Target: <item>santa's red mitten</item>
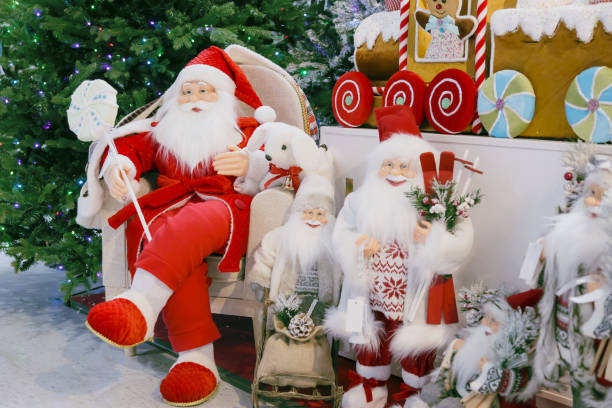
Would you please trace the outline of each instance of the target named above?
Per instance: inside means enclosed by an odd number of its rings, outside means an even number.
[[[86,326],[101,339],[110,344],[119,347],[129,347],[137,345],[145,341],[147,332],[147,326],[145,318],[139,309],[132,301],[122,298],[119,298],[98,304],[91,309],[87,317]]]
[[[215,375],[211,370],[204,366],[193,362],[183,362],[175,365],[170,371],[164,380],[160,383],[160,391],[165,402],[170,405],[175,406],[191,406],[200,404],[210,398],[217,389],[218,381]]]

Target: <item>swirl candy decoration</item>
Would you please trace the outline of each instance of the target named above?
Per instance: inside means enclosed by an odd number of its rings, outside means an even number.
[[[477,110],[482,123],[492,137],[511,138],[518,136],[527,128],[533,117],[535,108],[535,95],[532,85],[526,76],[514,70],[502,70],[487,79],[478,92],[478,99]]]
[[[565,109],[568,122],[578,137],[583,140],[598,143],[604,143],[612,140],[612,68],[600,66],[590,68],[582,72],[572,81],[565,98]]]
[[[447,69],[436,75],[427,88],[425,94],[425,104],[426,114],[428,121],[438,132],[450,134],[458,133],[466,129],[472,121],[475,109],[477,90],[474,82],[469,75],[462,71],[457,69]]]
[[[363,73],[353,71],[344,74],[339,78],[334,87],[332,95],[332,106],[334,115],[338,123],[345,127],[357,127],[364,123],[370,115],[372,109],[374,98],[372,87],[369,80]]]
[[[422,78],[416,73],[409,71],[398,71],[388,80],[385,86],[383,96],[383,107],[398,105],[406,105],[411,108],[417,125],[422,123],[424,115],[423,108],[426,85]]]
[[[70,106],[67,112],[67,117],[70,130],[74,132],[79,140],[84,141],[92,141],[97,140],[103,136],[105,132],[113,127],[117,115],[118,107],[116,99],[117,91],[105,81],[99,79],[91,81],[90,80],[82,82],[76,89],[72,95]]]

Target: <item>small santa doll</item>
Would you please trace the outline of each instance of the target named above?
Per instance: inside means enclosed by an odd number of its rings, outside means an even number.
[[[452,281],[452,276],[468,258],[472,245],[473,233],[470,219],[461,218],[452,234],[439,222],[429,223],[422,221],[406,194],[417,186],[423,189],[425,182],[420,162],[422,153],[436,152],[432,145],[422,139],[409,107],[396,106],[376,110],[381,142],[368,157],[363,182],[357,190],[347,196],[337,220],[333,236],[333,249],[344,273],[342,292],[338,308],[329,310],[324,324],[331,334],[354,344],[357,355],[356,372],[351,372],[352,386],[344,393],[342,406],[346,408],[385,407],[387,399],[387,381],[390,377],[392,357],[400,361],[406,390],[397,398],[406,399],[406,407],[411,404],[410,400],[428,380],[437,350],[445,346],[452,337],[458,321]]]
[[[224,254],[218,268],[222,272],[236,272],[246,251],[251,196],[240,194],[240,186],[234,183],[236,177],[260,180],[269,169],[262,151],[249,153],[241,150],[260,121],[274,120],[274,111],[262,105],[242,70],[224,51],[215,46],[203,51],[182,70],[173,84],[165,93],[154,121],[139,122],[141,132],[115,139],[119,157],[102,157],[102,174],[112,197],[125,204],[128,192],[119,171],[121,167],[134,183],[147,171],[158,171],[157,189],[140,198],[139,202],[152,235],[151,242],[144,239],[143,228],[135,214],[134,204],[129,204],[107,220],[114,229],[128,221],[126,236],[129,268],[133,278],[131,289],[92,308],[87,317],[87,327],[104,341],[119,347],[130,347],[151,339],[158,316],[162,313],[172,347],[180,355],[159,387],[164,401],[172,405],[196,405],[210,398],[218,386],[219,378],[215,363],[212,344],[220,335],[212,320],[208,290],[207,265],[204,259],[214,252]],[[79,201],[79,211],[90,213],[101,205],[93,195]],[[255,118],[238,118],[237,105],[239,100],[255,108]],[[126,124],[127,132],[134,132],[138,126]],[[90,160],[89,166],[100,165]],[[113,135],[122,133],[119,127]]]
[[[436,381],[423,390],[421,397],[433,406],[449,403],[449,399],[459,400],[464,408],[482,408],[495,407],[530,408],[535,407],[534,395],[539,385],[533,375],[533,353],[538,334],[539,320],[534,307],[541,297],[542,291],[537,289],[512,295],[505,300],[498,292],[485,291],[480,284],[475,288],[462,291],[469,326],[460,333],[460,338],[455,339],[449,346],[445,354]]]
[[[328,305],[337,304],[340,285],[340,271],[335,262],[331,247],[331,237],[335,219],[333,187],[327,179],[321,176],[310,174],[305,177],[297,192],[286,223],[266,234],[253,256],[253,264],[246,276],[258,298],[262,300],[264,287],[269,289],[269,299],[274,301],[281,295],[288,297],[293,294],[315,296],[319,301]]]
[[[609,382],[598,383],[591,369],[597,349],[592,336],[586,336],[581,329],[591,316],[593,308],[591,301],[576,303],[571,300],[598,288],[602,281],[601,270],[605,256],[609,254],[612,235],[606,219],[600,216],[602,200],[609,199],[609,192],[612,185],[612,157],[589,153],[589,146],[579,146],[567,156],[573,171],[566,173],[570,198],[569,212],[554,217],[552,228],[541,240],[543,247],[540,266],[537,270],[535,282],[545,291],[538,307],[542,320],[535,358],[535,373],[540,382],[548,386],[559,385],[559,379],[567,372],[570,376],[575,406],[589,406],[588,400],[593,400],[596,406],[599,402],[593,396],[600,395]]]

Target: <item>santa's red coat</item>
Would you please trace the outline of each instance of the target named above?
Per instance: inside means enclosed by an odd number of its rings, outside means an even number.
[[[128,157],[136,168],[136,179],[139,180],[142,174],[154,170],[158,172],[158,188],[138,200],[148,225],[159,215],[180,205],[184,205],[192,197],[197,194],[204,199],[220,200],[226,205],[231,217],[231,226],[230,237],[218,267],[220,272],[238,272],[240,268],[240,261],[246,252],[248,236],[251,196],[237,193],[233,188],[234,177],[218,175],[210,165],[207,169],[202,163],[193,172],[186,174],[182,171],[177,159],[171,155],[158,155],[160,146],[149,131],[116,139],[115,143],[119,154]],[[134,273],[134,265],[144,238],[144,229],[139,221],[135,216],[134,204],[129,204],[110,218],[108,222],[111,227],[117,228],[130,219],[126,233],[127,242],[128,264],[131,272]],[[238,118],[238,125],[245,136],[238,147],[244,147],[258,124],[254,118]],[[102,160],[106,158],[106,152]]]

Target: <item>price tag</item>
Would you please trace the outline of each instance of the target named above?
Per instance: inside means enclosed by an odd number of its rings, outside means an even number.
[[[358,298],[349,299],[347,303],[347,317],[345,330],[348,332],[360,334],[363,332],[364,321],[365,315],[365,302],[363,297],[356,297]]]
[[[528,246],[522,266],[519,274],[519,278],[526,282],[530,287],[535,286],[537,278],[536,273],[537,275],[538,266],[540,262],[540,257],[542,253],[543,249],[543,244],[540,242],[531,242]]]

